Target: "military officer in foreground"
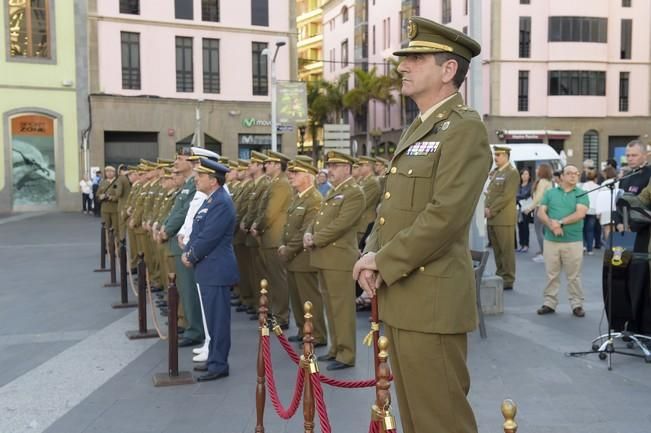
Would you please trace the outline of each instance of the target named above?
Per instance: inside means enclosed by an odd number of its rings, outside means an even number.
[[[310,249],[311,257],[310,264],[318,269],[320,285],[328,319],[328,331],[331,343],[328,354],[319,357],[319,361],[331,361],[327,370],[338,370],[354,366],[356,357],[355,292],[355,283],[350,273],[359,255],[357,240],[357,226],[365,206],[364,194],[351,175],[351,169],[355,159],[350,156],[336,151],[329,151],[326,156],[329,180],[333,186],[324,199],[314,222],[304,235],[304,247]]]
[[[413,98],[421,113],[402,135],[387,175],[385,191],[373,230],[367,241],[365,253],[355,266],[353,275],[370,296],[378,295],[379,313],[390,342],[390,357],[404,433],[477,433],[477,428],[473,412],[467,399],[470,383],[466,362],[468,333],[476,327],[475,282],[468,242],[469,226],[491,164],[491,155],[486,130],[478,113],[464,105],[458,90],[464,80],[471,58],[479,54],[480,45],[462,33],[421,17],[412,17],[408,24],[409,45],[393,54],[402,56],[398,69],[402,76],[402,94]]]
[[[494,146],[494,156],[495,168],[489,177],[490,182],[486,193],[484,214],[487,219],[488,237],[493,249],[496,266],[496,274],[502,278],[504,291],[512,289],[515,281],[515,227],[517,218],[516,205],[516,197],[520,183],[520,177],[518,171],[510,164],[510,148],[506,146]]]
[[[195,181],[197,190],[208,196],[195,215],[191,234],[182,256],[182,261],[185,266],[194,268],[196,280],[204,306],[210,341],[207,362],[207,372],[197,378],[199,382],[216,380],[229,375],[228,357],[231,343],[230,290],[240,280],[232,244],[236,220],[236,212],[231,198],[224,188],[225,176],[229,169],[221,164],[207,159],[201,159],[201,164],[195,168],[196,174]]]

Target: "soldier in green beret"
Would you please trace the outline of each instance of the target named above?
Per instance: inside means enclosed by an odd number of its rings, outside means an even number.
[[[436,432],[441,433],[477,433],[477,427],[474,415],[467,398],[470,382],[466,361],[467,351],[467,334],[477,326],[474,273],[468,244],[470,224],[491,164],[491,155],[486,129],[478,113],[464,104],[458,90],[465,78],[471,58],[479,54],[481,45],[464,34],[421,17],[412,17],[408,22],[409,45],[393,54],[402,56],[398,69],[402,77],[402,93],[413,99],[421,113],[401,136],[386,177],[386,183],[374,228],[368,238],[364,255],[356,263],[353,274],[369,297],[378,296],[379,314],[390,342],[390,357],[404,433]]]

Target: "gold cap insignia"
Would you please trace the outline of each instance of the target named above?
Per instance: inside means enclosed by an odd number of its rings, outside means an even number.
[[[413,39],[417,35],[418,31],[418,27],[416,23],[411,20],[409,20],[407,28],[407,33],[409,40]]]

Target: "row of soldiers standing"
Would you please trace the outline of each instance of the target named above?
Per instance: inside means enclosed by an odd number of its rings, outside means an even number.
[[[294,160],[279,152],[252,152],[250,160],[227,160],[205,149],[193,147],[181,150],[175,161],[159,159],[156,163],[143,160],[135,167],[120,167],[120,176],[110,176],[110,167],[106,167],[106,176],[98,192],[103,203],[102,217],[108,229],[115,228],[119,239],[129,239],[131,267],[135,267],[138,253],[144,253],[150,285],[155,292],[165,286],[164,275],[175,272],[180,295],[180,325],[185,329],[178,344],[182,346],[196,345],[209,338],[202,323],[201,302],[191,270],[182,265],[180,257],[189,237],[195,212],[204,200],[194,185],[192,168],[200,156],[228,164],[227,187],[237,211],[237,227],[233,242],[241,277],[240,285],[234,289],[233,304],[256,320],[259,283],[265,277],[268,281],[272,313],[281,327],[288,329],[290,310],[298,327],[298,334],[290,339],[300,342],[303,322],[302,306],[305,301],[312,301],[315,344],[324,347],[330,339],[330,349],[320,360],[330,362],[328,369],[346,368],[355,365],[355,283],[351,276],[352,267],[359,256],[359,249],[375,218],[380,195],[382,176],[375,175],[378,169],[383,173],[387,162],[368,157],[355,158],[338,152],[328,152],[325,161],[332,187],[324,198],[315,187],[315,175],[319,172],[310,157],[299,156]],[[206,343],[194,360],[203,361],[208,356]]]

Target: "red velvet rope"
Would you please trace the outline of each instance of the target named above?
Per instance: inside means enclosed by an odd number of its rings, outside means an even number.
[[[373,387],[376,385],[376,379],[358,380],[342,380],[336,379],[320,374],[320,380],[321,382],[331,386],[343,388],[352,388],[350,389]],[[279,341],[289,356],[295,364],[298,364],[300,359],[299,355],[295,352],[291,345],[283,334],[277,336]],[[388,380],[392,381],[392,375]]]
[[[310,374],[310,379],[312,383],[312,388],[315,400],[315,403],[318,414],[322,433],[331,433],[331,428],[327,412],[327,410],[323,394],[323,390],[321,386],[320,375],[319,373]]]
[[[287,420],[294,416],[299,405],[303,391],[304,385],[305,372],[303,368],[298,367],[296,386],[293,398],[289,408],[285,409],[280,400],[276,387],[273,371],[270,346],[268,336],[263,336],[263,353],[265,372],[269,391],[272,403],[278,415],[283,419]]]

